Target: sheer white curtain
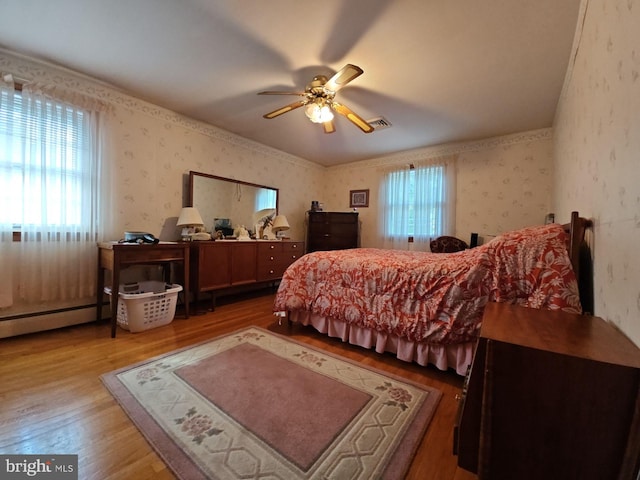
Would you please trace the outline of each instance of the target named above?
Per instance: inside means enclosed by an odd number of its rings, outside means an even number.
[[[96,241],[102,237],[101,229],[106,223],[109,176],[101,155],[103,144],[101,133],[104,116],[98,102],[74,96],[74,103],[52,96],[44,88],[24,86],[22,93],[5,86],[0,92],[0,217],[3,262],[12,274],[12,281],[0,285],[0,308],[12,305],[42,310],[94,298],[96,285]],[[19,236],[18,241],[10,241],[15,231]],[[10,251],[9,260],[4,257]]]
[[[441,235],[452,234],[455,229],[455,167],[456,155],[416,163],[412,165],[392,166],[384,170],[380,186],[380,215],[379,222],[383,248],[425,251],[429,250],[429,240]]]
[[[6,176],[4,165],[5,159],[9,155],[7,144],[10,134],[6,131],[5,118],[13,109],[14,99],[14,86],[11,76],[0,75],[0,161],[3,165],[0,175],[0,296],[0,309],[4,309],[12,306],[14,302],[13,262],[13,243],[14,225],[9,214],[13,207],[9,193],[4,184]]]
[[[268,208],[273,208],[276,204],[276,195],[277,191],[275,190],[263,188],[259,188],[256,195],[255,204],[255,211],[259,211]]]

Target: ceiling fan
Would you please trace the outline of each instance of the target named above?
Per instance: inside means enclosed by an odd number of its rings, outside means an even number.
[[[365,133],[371,133],[375,129],[350,109],[334,100],[336,92],[363,73],[361,68],[349,63],[329,79],[323,75],[317,75],[306,87],[304,92],[268,91],[259,92],[258,95],[295,95],[304,97],[303,99],[280,108],[264,115],[265,119],[271,119],[293,110],[304,106],[306,115],[313,123],[323,123],[325,133],[335,133],[335,126],[333,122],[333,111],[345,117]]]

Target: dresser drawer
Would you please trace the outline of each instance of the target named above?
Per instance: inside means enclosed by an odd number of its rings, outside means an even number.
[[[289,253],[293,254],[298,253],[296,254],[302,255],[304,251],[304,243],[302,242],[283,242],[282,244],[282,248],[284,253],[289,254]]]
[[[264,281],[275,280],[281,278],[288,265],[280,261],[273,261],[271,262],[260,262],[258,269],[258,281]]]
[[[282,277],[284,272],[288,266],[304,254],[304,242],[278,241],[272,242],[260,242],[258,245],[258,281],[263,281],[276,280]]]

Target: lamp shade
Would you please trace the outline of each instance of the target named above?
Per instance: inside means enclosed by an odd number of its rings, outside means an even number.
[[[272,227],[272,231],[277,232],[287,230],[291,227],[290,226],[285,215],[277,215],[274,220],[273,223]]]
[[[191,226],[204,225],[202,218],[196,207],[185,207],[181,210],[176,226]]]

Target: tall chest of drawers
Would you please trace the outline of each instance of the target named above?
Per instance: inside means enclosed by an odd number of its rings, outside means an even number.
[[[334,250],[356,248],[359,246],[359,221],[357,212],[325,212],[309,211],[307,221],[307,252],[311,252],[321,250]]]

